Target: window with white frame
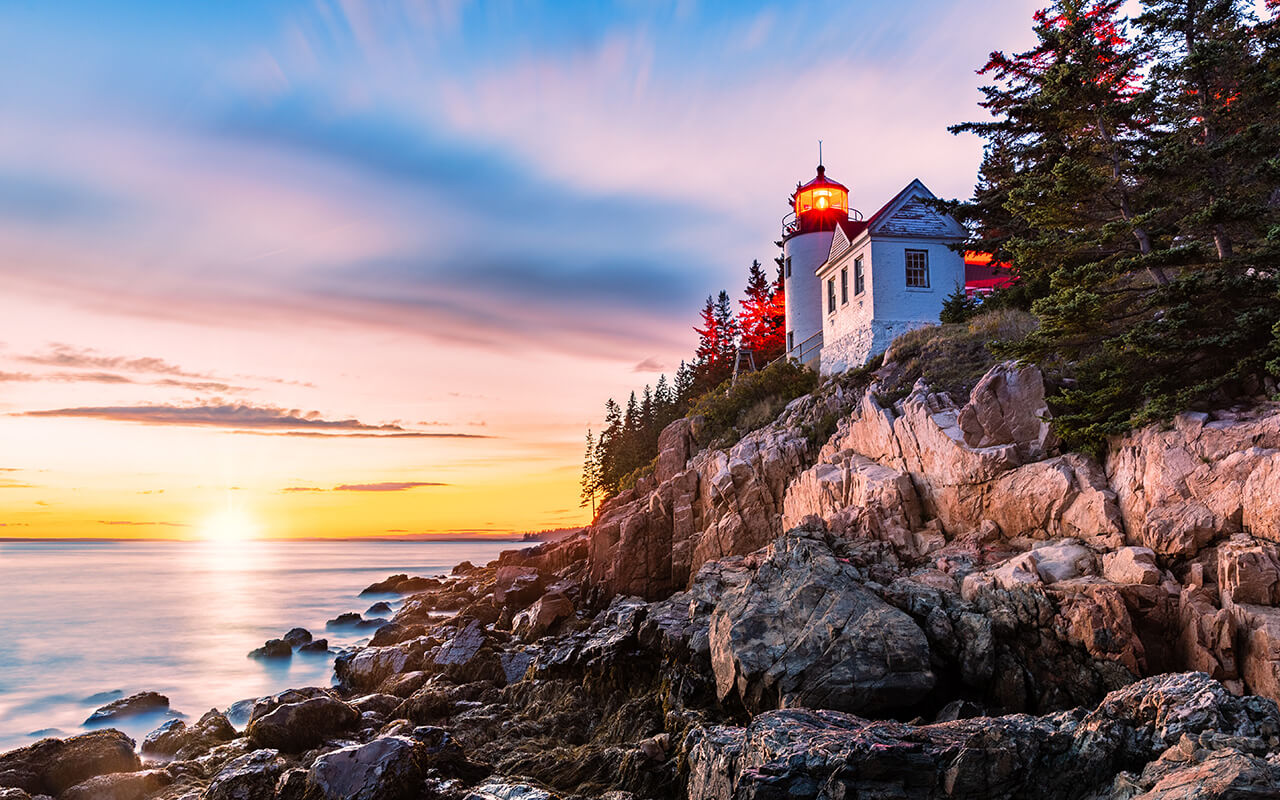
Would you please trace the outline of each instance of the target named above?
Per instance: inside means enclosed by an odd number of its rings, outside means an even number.
[[[790,278],[792,273],[791,268],[791,258],[789,255],[785,260],[785,277]]]
[[[787,347],[788,351],[794,350],[795,346],[794,339],[794,332],[790,330],[787,334]]]
[[[834,313],[836,309],[836,298],[835,281],[833,277],[827,281],[828,297],[828,313]]]
[[[915,250],[909,249],[905,251],[906,277],[906,286],[910,288],[929,288],[928,252],[924,250]]]
[[[863,257],[859,256],[854,263],[854,295],[861,295],[865,289],[865,277]]]
[[[841,269],[840,281],[841,295],[841,301],[842,305],[848,303],[849,297],[848,272],[848,268],[845,267]]]

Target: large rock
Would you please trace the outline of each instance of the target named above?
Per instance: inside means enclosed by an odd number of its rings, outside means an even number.
[[[573,602],[560,593],[547,593],[525,610],[516,615],[512,622],[512,631],[524,639],[535,639],[544,634],[558,621],[573,616],[575,609]]]
[[[499,567],[496,573],[493,594],[495,603],[512,606],[517,609],[522,609],[540,597],[545,585],[545,579],[540,571],[532,567],[512,566]]]
[[[711,659],[721,699],[734,695],[753,713],[780,707],[830,708],[851,711],[873,711],[909,707],[923,697],[934,685],[927,638],[911,617],[887,604],[861,586],[863,577],[855,567],[838,558],[820,537],[795,531],[757,554],[755,573],[745,584],[724,591],[711,618],[710,637]]]
[[[1044,798],[1133,797],[1108,792],[1118,768],[1141,770],[1188,737],[1215,735],[1252,739],[1261,747],[1274,749],[1280,729],[1280,717],[1273,702],[1256,697],[1237,698],[1202,674],[1188,673],[1149,678],[1112,693],[1092,712],[1066,712],[1039,718],[1024,715],[968,719],[922,726],[868,720],[834,711],[784,710],[757,715],[746,729],[722,727],[694,731],[689,740],[689,797],[693,800],[784,797],[796,800],[821,797],[916,798]]]
[[[348,704],[330,697],[315,697],[301,702],[283,704],[249,724],[246,732],[250,740],[256,747],[271,748],[286,752],[300,752],[316,746],[333,736],[358,726],[360,714]]]
[[[174,780],[166,771],[158,769],[142,771],[108,774],[91,778],[68,789],[60,796],[60,800],[139,800],[169,785]]]
[[[824,448],[816,465],[802,473],[788,485],[784,499],[783,526],[788,529],[798,526],[812,514],[821,517],[833,532],[847,534],[864,532],[893,543],[906,552],[912,550],[911,532],[922,526],[920,502],[910,478],[904,473],[847,450],[835,451]]]
[[[967,404],[958,412],[957,421],[966,444],[974,448],[1014,445],[1023,463],[1042,459],[1057,442],[1051,431],[1049,410],[1045,397],[1043,377],[1038,368],[1032,365],[1019,366],[1012,363],[1003,363],[995,366],[982,377],[972,390]]]
[[[1156,562],[1155,554],[1150,548],[1127,546],[1103,555],[1103,574],[1106,579],[1118,584],[1131,584],[1154,585],[1161,583],[1161,574]]]
[[[85,721],[85,725],[93,726],[107,724],[114,720],[151,712],[169,710],[169,699],[163,695],[153,692],[142,692],[109,703],[99,708]]]
[[[427,637],[416,638],[387,647],[366,647],[352,654],[339,657],[335,663],[335,674],[345,684],[354,688],[367,691],[375,689],[390,676],[422,669],[425,653],[434,645],[433,640]]]
[[[193,725],[189,726],[182,720],[170,720],[149,734],[140,747],[142,754],[152,757],[173,757],[188,758],[202,753],[237,736],[237,732],[225,715],[212,708]]]
[[[668,425],[660,432],[658,442],[658,457],[655,469],[655,480],[659,485],[685,471],[693,446],[690,420],[682,418]]]
[[[1191,557],[1213,541],[1247,529],[1256,536],[1276,541],[1280,540],[1278,505],[1276,453],[1280,451],[1280,406],[1266,404],[1246,413],[1186,413],[1179,415],[1171,429],[1153,424],[1112,441],[1106,462],[1109,483],[1116,492],[1130,543],[1146,546],[1163,555]]]
[[[1268,759],[1268,747],[1258,740],[1212,733],[1202,734],[1184,734],[1175,746],[1171,747],[1144,768],[1139,776],[1124,773],[1116,777],[1111,790],[1111,797],[1139,797],[1143,800],[1235,800],[1245,798],[1280,797],[1280,760]]]
[[[142,766],[134,750],[134,741],[118,730],[109,729],[63,739],[43,739],[31,745],[0,755],[0,787],[14,787],[35,795],[41,794],[58,795],[67,789],[92,777],[112,773],[136,771]]]
[[[1248,536],[1238,535],[1217,548],[1217,579],[1221,602],[1224,608],[1237,603],[1270,606],[1280,604],[1280,557],[1274,544],[1258,541]]]
[[[355,745],[338,749],[325,754],[316,759],[307,774],[308,797],[314,800],[410,800],[419,796],[418,790],[422,777],[420,745],[412,739],[400,736],[384,736],[363,745]]]
[[[259,749],[231,760],[218,772],[210,783],[201,800],[260,800],[273,797],[277,781],[288,765],[277,751],[272,749]]]

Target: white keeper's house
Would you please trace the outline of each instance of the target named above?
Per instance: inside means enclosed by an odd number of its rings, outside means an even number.
[[[816,178],[798,187],[791,199],[793,209],[784,221],[783,243],[787,350],[790,357],[819,368],[824,376],[864,364],[874,355],[884,351],[893,338],[906,331],[936,323],[944,301],[958,286],[966,286],[965,256],[948,246],[965,240],[966,230],[953,218],[927,204],[936,197],[917,178],[867,219],[849,207],[849,188],[826,177],[824,166],[818,165]]]

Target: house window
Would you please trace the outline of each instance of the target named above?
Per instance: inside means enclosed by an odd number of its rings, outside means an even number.
[[[928,252],[923,250],[913,250],[907,249],[905,253],[906,263],[906,286],[913,288],[929,288]]]
[[[828,309],[829,313],[834,313],[836,309],[836,298],[835,281],[833,278],[827,280],[828,296]]]
[[[847,266],[841,269],[840,281],[841,285],[841,304],[847,304],[849,299],[848,272]]]
[[[785,274],[786,278],[790,278],[792,273],[791,264],[791,257],[788,256],[785,260]]]
[[[861,295],[865,289],[865,278],[863,258],[859,257],[855,259],[854,268],[854,291],[855,295]]]

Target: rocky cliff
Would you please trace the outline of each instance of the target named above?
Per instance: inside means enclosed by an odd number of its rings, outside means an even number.
[[[77,752],[91,744],[70,739],[0,755],[0,791],[139,798],[556,798],[1152,798],[1280,796],[1280,517],[1276,455],[1280,448],[1280,406],[1184,415],[1166,429],[1150,427],[1114,441],[1102,461],[1061,450],[1050,431],[1044,383],[1035,368],[998,364],[960,402],[919,382],[903,399],[889,403],[883,386],[901,381],[891,354],[873,380],[831,380],[725,450],[706,447],[699,420],[679,420],[663,431],[655,474],[605,505],[593,525],[573,538],[507,553],[486,568],[463,565],[439,581],[395,580],[409,594],[367,646],[338,657],[336,687],[301,689],[257,701],[245,732],[217,738],[167,730],[171,758],[75,772],[75,785],[39,766],[38,753]]]

